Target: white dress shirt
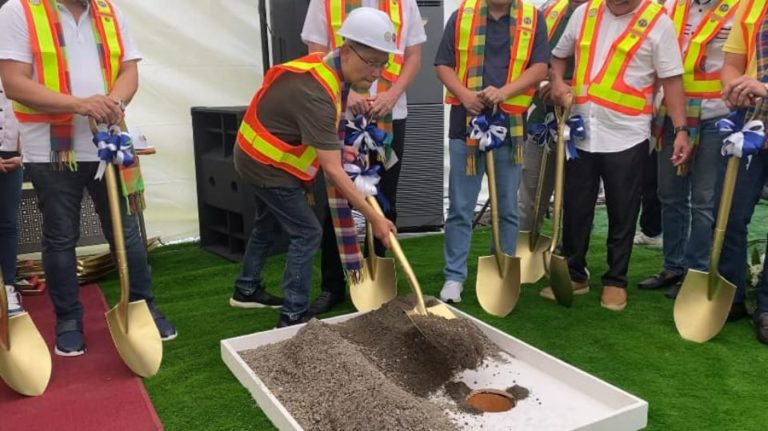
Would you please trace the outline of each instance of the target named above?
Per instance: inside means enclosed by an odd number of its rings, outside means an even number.
[[[11,102],[7,98],[3,89],[1,80],[0,82],[0,151],[9,152],[18,151],[18,135],[19,137],[18,126],[12,108]]]

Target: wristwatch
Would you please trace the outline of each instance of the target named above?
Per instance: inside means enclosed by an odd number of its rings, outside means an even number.
[[[681,132],[686,132],[684,133],[689,134],[689,128],[686,126],[677,126],[673,128],[674,135],[676,135]]]

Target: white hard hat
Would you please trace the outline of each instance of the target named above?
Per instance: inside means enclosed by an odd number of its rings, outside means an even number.
[[[396,42],[396,35],[394,27],[388,15],[378,9],[367,7],[361,7],[355,9],[349,13],[338,31],[338,35],[350,40],[383,52],[398,54],[402,53],[398,48]]]

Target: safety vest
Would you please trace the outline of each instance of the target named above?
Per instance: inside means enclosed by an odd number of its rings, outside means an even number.
[[[644,2],[626,31],[614,41],[607,56],[606,61],[595,79],[591,79],[592,70],[597,42],[597,30],[604,14],[603,0],[591,0],[587,6],[585,17],[577,42],[576,59],[576,67],[574,79],[574,93],[576,103],[592,102],[628,115],[652,114],[653,84],[639,90],[631,87],[625,83],[626,71],[635,53],[646,39],[657,21],[664,13],[664,7],[654,2]]]
[[[673,11],[672,19],[680,42],[681,48],[685,54],[683,61],[684,68],[683,81],[686,94],[689,98],[708,99],[720,98],[722,87],[720,77],[720,69],[706,71],[705,65],[707,46],[730,20],[733,15],[740,0],[722,0],[709,11],[703,18],[690,37],[687,49],[683,46],[685,22],[687,22],[691,0],[678,1]]]
[[[569,4],[569,0],[554,0],[546,6],[543,12],[547,26],[548,36],[548,40],[551,42],[557,29],[565,14],[565,11]]]
[[[261,88],[254,97],[245,115],[237,136],[237,142],[240,148],[251,157],[261,163],[281,169],[304,181],[310,181],[317,175],[319,164],[315,148],[304,144],[295,146],[282,141],[267,130],[259,120],[258,115],[258,105],[263,96],[276,79],[285,73],[310,73],[323,87],[327,92],[336,108],[337,124],[341,118],[342,103],[341,98],[342,84],[336,70],[324,63],[322,53],[314,53],[298,59],[270,68],[266,74]]]
[[[512,82],[518,79],[528,66],[532,49],[537,23],[537,11],[534,6],[522,1],[517,0],[517,11],[515,32],[510,49],[510,58],[507,82]],[[458,79],[466,86],[469,76],[469,61],[472,50],[475,45],[474,40],[476,20],[476,15],[479,11],[478,3],[485,0],[465,0],[459,8],[456,21],[455,51],[456,55],[456,71]],[[505,100],[500,106],[501,110],[509,114],[521,114],[527,111],[531,105],[535,89],[531,89],[526,92]],[[445,102],[452,105],[461,105],[459,98],[447,92]]]
[[[58,8],[56,0],[22,0],[22,5],[25,13],[34,62],[33,66],[38,82],[51,91],[63,94],[70,94],[67,59],[62,49],[63,41],[59,41],[60,33],[55,29],[59,22]],[[119,24],[113,7],[108,0],[90,0],[90,12],[95,29],[103,43],[99,50],[103,76],[106,84],[106,92],[110,91],[119,74],[124,52]],[[44,123],[65,123],[72,120],[73,114],[54,114],[40,112],[14,101],[14,111],[19,122]]]
[[[338,32],[346,16],[346,0],[325,0],[328,33],[330,42],[330,48],[334,49],[340,46],[344,43],[343,37],[339,36]],[[401,0],[381,0],[379,9],[388,14],[394,26],[395,34],[390,36],[395,37],[396,47],[401,47],[402,37],[403,15]],[[404,57],[402,54],[390,54],[387,68],[381,71],[382,77],[391,82],[395,82],[401,73]]]
[[[747,3],[743,10],[745,11],[740,24],[742,27],[745,35],[747,58],[747,64],[751,63],[757,52],[757,37],[759,28],[768,11],[768,1],[764,0],[742,0]]]

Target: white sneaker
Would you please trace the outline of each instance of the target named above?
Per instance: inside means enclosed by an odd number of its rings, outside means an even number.
[[[9,285],[5,286],[6,291],[8,306],[8,312],[9,316],[13,316],[17,314],[21,313],[25,311],[21,303],[21,297],[19,293],[17,293],[14,287]]]
[[[444,283],[440,293],[440,298],[443,302],[450,303],[457,303],[461,302],[461,293],[463,289],[462,283],[457,281],[449,280]]]
[[[635,236],[633,241],[635,245],[644,246],[655,248],[661,248],[663,245],[663,241],[662,234],[652,237],[646,235],[642,232],[638,232]]]

